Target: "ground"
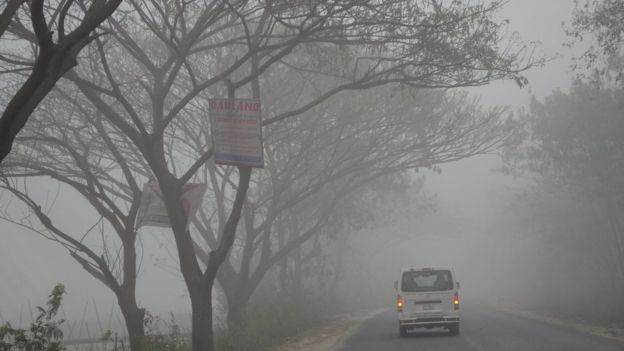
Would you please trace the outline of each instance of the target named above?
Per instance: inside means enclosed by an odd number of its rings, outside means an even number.
[[[339,348],[343,340],[353,333],[356,328],[364,321],[381,311],[369,311],[337,316],[327,323],[323,325],[304,332],[287,339],[279,345],[268,348],[266,351],[326,351],[335,350]]]

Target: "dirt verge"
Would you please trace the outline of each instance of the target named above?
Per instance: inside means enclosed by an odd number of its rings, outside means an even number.
[[[376,314],[381,310],[377,310],[337,316],[321,326],[308,330],[302,333],[286,339],[283,343],[266,349],[265,351],[329,351],[338,350],[340,346],[348,336],[355,332],[361,323]]]

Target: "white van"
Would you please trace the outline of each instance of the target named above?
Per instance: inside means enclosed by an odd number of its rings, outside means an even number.
[[[459,335],[459,284],[456,280],[453,269],[449,267],[422,267],[420,268],[409,268],[401,270],[399,280],[395,282],[395,289],[398,293],[396,303],[399,321],[399,333],[401,337],[406,336],[408,330],[416,328],[428,328],[443,327],[448,329],[452,335]]]

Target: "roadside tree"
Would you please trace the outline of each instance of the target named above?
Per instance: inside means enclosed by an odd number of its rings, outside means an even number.
[[[15,138],[37,107],[62,76],[78,64],[78,56],[81,50],[97,37],[103,34],[95,32],[99,25],[113,13],[122,1],[118,0],[95,0],[91,1],[77,0],[46,1],[6,0],[0,16],[0,74],[3,78],[2,87],[3,93],[0,97],[3,112],[0,118],[0,164],[11,150]]]
[[[102,282],[115,296],[125,321],[132,350],[140,350],[144,335],[144,309],[138,306],[136,298],[137,274],[141,252],[137,253],[139,245],[135,222],[141,199],[141,184],[148,180],[147,167],[137,167],[134,163],[141,165],[142,160],[135,157],[139,152],[96,110],[78,99],[59,84],[42,104],[18,138],[17,144],[0,169],[0,188],[13,195],[30,211],[34,220],[20,216],[21,210],[16,206],[7,207],[1,215],[4,219],[33,231],[65,247],[69,255],[94,278]],[[64,194],[77,194],[95,214],[92,223],[86,224],[91,211],[83,210],[80,218],[57,205],[69,199],[61,195],[59,202],[48,200],[59,195],[43,189],[57,189]]]
[[[346,212],[339,210],[349,206],[346,202],[367,191],[369,186],[391,176],[399,176],[406,171],[422,168],[434,168],[440,164],[494,151],[499,148],[512,133],[511,126],[506,119],[505,109],[481,110],[475,101],[462,94],[449,94],[442,91],[424,91],[398,87],[354,94],[347,94],[291,120],[266,128],[266,149],[267,163],[265,171],[256,178],[243,213],[242,230],[231,254],[219,271],[218,280],[228,300],[228,319],[230,328],[234,331],[241,327],[247,302],[266,274],[291,258],[295,261],[299,255],[291,254],[328,231],[328,225],[357,219],[335,217]],[[206,260],[208,250],[215,245],[218,228],[224,224],[219,215],[230,200],[223,194],[216,197],[200,213],[194,224],[202,237],[195,247],[202,260]],[[218,185],[230,180],[214,172],[207,172],[202,182]]]
[[[227,186],[233,198],[230,211],[223,211],[225,220],[215,236],[218,243],[208,255],[205,264],[198,259],[182,199],[182,187],[196,177],[213,155],[209,140],[203,140],[197,151],[183,149],[178,126],[193,125],[192,117],[205,111],[208,98],[226,96],[222,83],[227,82],[228,95],[260,97],[260,77],[277,64],[293,67],[313,86],[319,78],[325,81],[321,89],[292,105],[280,106],[265,112],[264,126],[278,125],[315,107],[343,91],[356,92],[391,84],[400,84],[420,88],[450,88],[482,85],[496,79],[511,78],[523,83],[520,73],[535,64],[530,51],[514,37],[501,36],[501,26],[490,18],[503,2],[451,3],[399,1],[372,2],[355,0],[334,2],[226,1],[209,3],[157,1],[141,2],[130,0],[125,4],[123,13],[111,17],[106,24],[111,37],[96,39],[79,66],[67,75],[85,100],[110,122],[116,136],[130,145],[129,150],[139,152],[129,156],[146,167],[144,173],[158,182],[164,198],[176,246],[182,274],[190,295],[192,315],[193,350],[212,350],[214,342],[212,323],[212,289],[219,268],[226,259],[235,240],[235,234],[251,178],[251,169],[240,167],[238,175],[232,174]],[[334,52],[329,63],[291,60],[299,50]],[[68,95],[75,98],[75,90],[69,89]],[[318,66],[329,67],[329,71],[318,70]]]
[[[599,290],[604,294],[613,295],[613,289],[624,292],[624,224],[622,220],[624,212],[624,182],[621,176],[624,171],[624,122],[621,111],[624,107],[624,90],[599,81],[585,82],[577,81],[568,93],[556,91],[542,101],[534,99],[529,110],[522,115],[521,121],[525,129],[525,139],[506,152],[511,171],[525,172],[534,178],[538,190],[525,199],[531,208],[539,208],[552,214],[538,220],[545,230],[544,240],[555,243],[560,242],[557,238],[567,238],[570,242],[566,247],[580,257],[590,255],[596,264],[584,266],[583,272],[596,268],[596,273],[586,274],[589,278],[609,272],[608,277],[609,283]],[[609,307],[621,311],[624,307],[615,301],[616,306]],[[557,244],[559,253],[563,245]],[[578,214],[570,217],[575,210]]]

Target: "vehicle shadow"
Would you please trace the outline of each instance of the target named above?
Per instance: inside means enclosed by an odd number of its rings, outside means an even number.
[[[407,336],[406,334],[405,338],[426,338],[445,337],[449,337],[453,336],[449,331],[445,329],[440,329],[430,330],[424,329],[426,330],[420,330],[408,331]]]

